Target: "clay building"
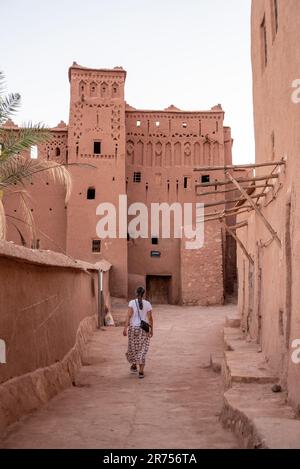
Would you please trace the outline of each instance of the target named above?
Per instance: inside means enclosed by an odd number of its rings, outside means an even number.
[[[299,0],[253,0],[252,5],[252,54],[256,164],[273,163],[270,167],[256,167],[255,177],[270,176],[266,181],[271,185],[264,190],[265,196],[258,201],[260,213],[252,210],[248,216],[238,215],[239,222],[245,220],[248,224],[239,230],[239,236],[251,257],[250,261],[240,249],[238,250],[239,308],[242,319],[242,325],[245,336],[259,343],[264,356],[278,378],[283,389],[288,391],[288,401],[299,411],[300,407],[299,385],[300,379],[300,366],[297,360],[297,339],[300,339],[300,315],[299,311],[300,295],[300,188],[299,184],[300,168],[300,14]]]
[[[150,208],[151,203],[182,203],[211,202],[223,199],[218,195],[212,195],[202,200],[200,193],[206,190],[196,185],[224,179],[224,170],[209,172],[195,172],[194,168],[205,165],[214,166],[230,164],[232,159],[232,141],[230,128],[224,125],[224,112],[219,104],[206,111],[183,111],[172,105],[163,110],[138,110],[128,105],[124,99],[125,71],[120,66],[113,69],[96,69],[83,67],[73,63],[69,70],[70,92],[70,112],[68,125],[62,122],[52,129],[53,139],[37,149],[37,157],[70,164],[73,184],[70,200],[66,204],[64,190],[45,175],[34,178],[28,188],[31,195],[31,208],[38,227],[37,240],[32,240],[26,226],[22,221],[17,196],[11,195],[5,199],[6,212],[15,217],[8,220],[8,239],[32,247],[62,251],[75,258],[94,263],[103,258],[111,262],[110,289],[113,296],[124,297],[131,295],[136,285],[141,283],[147,286],[148,296],[153,302],[179,304],[220,304],[224,302],[225,290],[232,292],[235,279],[235,244],[226,238],[218,221],[205,224],[205,245],[199,250],[186,250],[184,239],[163,239],[160,233],[150,233],[149,237],[134,239],[129,232],[122,233],[122,237],[99,239],[96,233],[96,226],[99,219],[96,209],[100,202],[107,202],[119,207],[119,196],[127,194],[128,206],[136,202],[142,202]],[[12,121],[6,123],[6,129],[14,129]],[[226,199],[226,205],[230,203],[230,194]]]

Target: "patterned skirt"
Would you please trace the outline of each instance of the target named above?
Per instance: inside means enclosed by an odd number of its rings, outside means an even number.
[[[145,364],[146,356],[149,348],[150,342],[150,338],[149,334],[139,327],[130,326],[128,330],[128,350],[126,354],[126,358],[130,364]]]

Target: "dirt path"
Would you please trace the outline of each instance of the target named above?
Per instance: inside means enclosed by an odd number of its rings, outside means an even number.
[[[238,444],[234,436],[229,432],[224,430],[219,422],[218,417],[222,403],[221,378],[209,368],[210,353],[222,350],[221,328],[226,314],[232,306],[203,308],[195,307],[160,306],[155,309],[154,314],[156,325],[154,337],[151,344],[144,380],[139,380],[136,375],[130,374],[124,355],[126,348],[126,340],[122,335],[122,328],[108,328],[104,331],[97,331],[91,341],[85,364],[77,378],[77,386],[66,390],[50,402],[42,409],[23,419],[12,427],[7,437],[1,446],[8,448],[237,448]]]

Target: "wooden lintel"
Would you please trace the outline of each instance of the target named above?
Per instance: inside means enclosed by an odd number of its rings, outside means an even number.
[[[237,182],[241,183],[248,182],[260,181],[278,178],[280,176],[277,174],[271,174],[269,175],[261,176],[250,178],[241,178],[237,179]],[[225,181],[216,181],[207,183],[195,184],[195,187],[204,187],[202,188],[213,186],[220,186],[230,184],[232,184],[232,181],[228,180],[223,180]],[[230,173],[226,173],[227,175]]]
[[[225,171],[230,169],[234,170],[245,169],[250,168],[248,169],[262,167],[275,166],[287,164],[285,160],[280,160],[278,161],[266,162],[260,163],[246,164],[236,165],[214,166],[205,166],[197,168],[194,168],[194,171],[216,171],[223,170]]]
[[[228,226],[226,224],[223,220],[222,223],[222,224],[227,232],[235,239],[238,245],[239,245],[243,252],[246,256],[251,264],[254,264],[254,261],[252,257],[248,252],[246,248],[242,242],[238,237],[234,231]]]
[[[239,190],[244,197],[244,198],[248,200],[248,201],[264,224],[269,231],[272,235],[272,236],[276,241],[279,245],[281,248],[281,241],[276,232],[268,221],[262,213],[259,207],[254,203],[252,199],[242,187],[239,183],[230,173],[226,172],[226,175],[233,183]],[[270,178],[274,177],[270,174]]]

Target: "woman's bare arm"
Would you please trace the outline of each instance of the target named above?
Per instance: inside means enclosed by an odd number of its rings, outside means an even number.
[[[150,335],[152,338],[153,334],[153,329],[154,323],[153,319],[152,310],[148,312],[149,322],[151,327],[150,331]]]
[[[129,326],[131,317],[132,317],[133,313],[133,309],[130,307],[128,307],[128,308],[125,324],[123,332],[123,335],[126,336],[127,334],[127,330]]]

